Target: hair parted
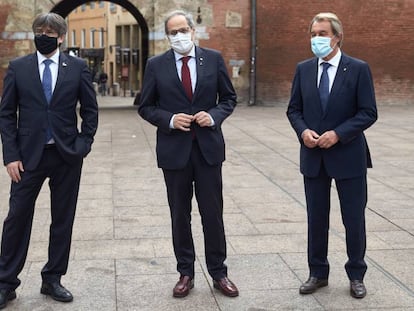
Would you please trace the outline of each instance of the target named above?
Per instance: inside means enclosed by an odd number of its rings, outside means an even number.
[[[309,28],[309,32],[311,32],[313,24],[316,22],[327,21],[331,24],[331,26],[333,34],[339,38],[339,46],[341,47],[342,45],[344,36],[342,24],[336,14],[329,12],[323,12],[316,15],[315,15],[310,24]]]
[[[195,25],[193,20],[192,15],[182,10],[175,10],[171,12],[166,16],[164,24],[165,28],[165,33],[168,34],[168,29],[167,25],[169,20],[173,17],[177,16],[178,15],[184,16],[186,18],[188,25],[191,29],[194,29]]]
[[[49,28],[55,31],[58,35],[59,36],[65,35],[67,32],[67,26],[66,22],[63,17],[58,14],[50,12],[48,13],[42,13],[36,16],[36,17],[33,22],[32,27],[33,32],[35,33],[40,29]]]

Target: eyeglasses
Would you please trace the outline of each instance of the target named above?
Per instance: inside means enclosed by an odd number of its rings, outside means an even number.
[[[190,27],[183,27],[185,28],[176,29],[178,30],[173,30],[169,31],[168,35],[175,36],[179,33],[185,34],[191,31]]]

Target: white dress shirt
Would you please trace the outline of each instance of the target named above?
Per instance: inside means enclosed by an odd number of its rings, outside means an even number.
[[[187,63],[189,68],[192,86],[192,90],[194,94],[197,78],[196,62],[195,53],[195,46],[194,44],[188,55],[186,56],[190,56],[190,58]],[[182,62],[181,58],[184,56],[174,51],[175,60],[176,64],[177,72],[180,79],[181,80],[182,80],[181,73],[182,66]],[[174,129],[174,121],[175,113],[171,118],[169,125],[170,129]],[[210,114],[211,125],[209,125],[214,127],[215,123],[214,119],[213,119]]]
[[[191,50],[187,56],[191,56],[187,63],[189,68],[191,78],[192,88],[193,94],[194,92],[197,79],[196,65],[195,52],[195,46],[194,44]],[[184,56],[174,51],[174,53],[176,64],[177,72],[180,79],[181,81],[182,79],[181,74],[182,62],[181,58]]]
[[[328,61],[326,61],[321,58],[319,58],[318,63],[319,64],[318,69],[317,83],[317,87],[319,87],[320,79],[322,74],[323,68],[322,62],[323,63],[327,62],[331,65],[327,70],[328,75],[329,79],[329,92],[330,92],[334,81],[339,64],[341,57],[342,53],[341,53],[340,49],[338,49],[338,53],[331,59]]]
[[[60,50],[59,52],[59,48],[56,53],[51,57],[48,59],[52,60],[52,64],[51,62],[49,66],[51,72],[52,82],[52,95],[55,88],[56,83],[58,74],[59,62]],[[38,51],[37,52],[39,73],[41,81],[42,81],[43,77],[43,73],[45,66],[46,65],[42,62],[47,58]],[[55,143],[53,138],[47,142],[47,144],[51,144]]]
[[[50,70],[51,70],[52,82],[52,93],[53,93],[56,83],[58,74],[59,60],[60,53],[59,48],[56,53],[51,57],[48,59],[52,60],[52,62],[49,66]],[[41,81],[43,77],[43,73],[45,66],[46,65],[42,62],[47,58],[39,52],[37,51],[38,63],[38,67]]]

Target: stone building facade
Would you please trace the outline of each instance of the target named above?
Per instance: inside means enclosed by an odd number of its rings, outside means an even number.
[[[197,40],[199,45],[221,50],[241,102],[261,104],[274,103],[287,104],[292,80],[296,65],[299,61],[311,57],[308,29],[311,18],[317,13],[323,11],[335,12],[344,24],[344,39],[343,52],[367,61],[371,66],[379,104],[414,104],[414,42],[410,39],[414,33],[412,18],[414,11],[414,2],[410,0],[332,0],[328,2],[321,0],[294,0],[290,1],[272,0],[114,0],[109,1],[123,6],[135,17],[142,31],[142,66],[148,57],[162,52],[168,47],[165,39],[163,21],[166,13],[179,7],[192,13],[197,23]],[[66,17],[74,8],[91,1],[81,0],[0,0],[0,91],[2,87],[2,79],[10,59],[34,51],[32,40],[31,25],[34,16],[39,12],[54,11]]]

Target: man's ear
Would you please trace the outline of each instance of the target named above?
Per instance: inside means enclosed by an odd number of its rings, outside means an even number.
[[[336,37],[338,46],[340,47],[341,44],[339,43],[343,41],[342,40],[343,37],[342,33],[340,33],[335,36]]]
[[[63,43],[65,38],[65,35],[62,35],[58,37],[58,45],[59,45]]]

